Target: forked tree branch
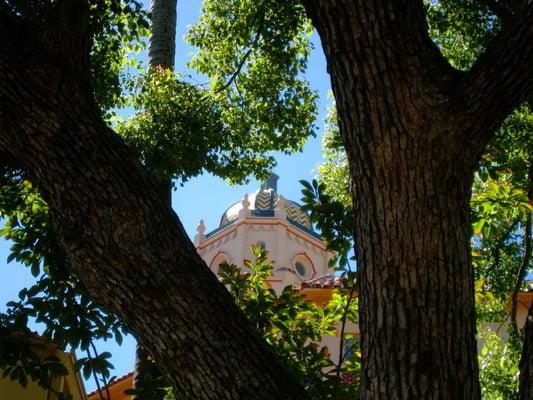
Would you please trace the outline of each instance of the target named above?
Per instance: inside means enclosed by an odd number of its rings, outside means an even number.
[[[522,12],[515,16],[513,21],[492,40],[485,52],[475,63],[469,72],[460,79],[454,94],[456,101],[462,104],[465,111],[465,130],[470,134],[481,151],[505,118],[515,108],[533,91],[533,74],[531,69],[533,64],[533,1]]]
[[[274,353],[250,326],[225,288],[200,258],[176,215],[157,193],[152,178],[138,162],[138,158],[111,129],[106,126],[95,108],[87,77],[81,75],[84,66],[74,64],[81,59],[64,59],[62,49],[69,37],[61,32],[54,33],[54,26],[61,30],[61,24],[51,25],[45,38],[33,27],[0,11],[0,150],[19,164],[47,202],[54,222],[58,227],[62,243],[76,272],[95,301],[121,318],[169,375],[177,391],[185,397],[206,400],[259,398],[306,399],[307,395],[301,386],[283,366]],[[83,39],[68,43],[73,51],[76,43],[83,47]]]

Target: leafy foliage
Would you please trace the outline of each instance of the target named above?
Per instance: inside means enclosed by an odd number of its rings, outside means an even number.
[[[471,0],[449,0],[445,1],[431,1],[427,3],[428,19],[430,27],[430,34],[444,55],[454,67],[463,70],[467,70],[484,50],[489,41],[501,27],[501,22],[490,9],[486,6],[486,2]]]
[[[0,371],[2,371],[0,378],[8,378],[12,381],[18,381],[22,387],[26,387],[30,381],[38,383],[42,388],[53,391],[52,382],[54,378],[64,376],[69,373],[58,358],[46,354],[47,343],[33,333],[26,331],[14,330],[0,315]],[[57,400],[70,400],[72,396],[56,392]]]
[[[228,288],[239,306],[255,329],[271,346],[288,368],[298,377],[310,396],[315,399],[353,399],[356,392],[360,362],[356,350],[350,360],[341,359],[340,369],[329,357],[328,349],[320,345],[323,334],[336,336],[338,326],[345,314],[350,322],[357,322],[357,302],[352,300],[347,308],[348,296],[347,290],[336,290],[328,304],[322,307],[311,302],[290,286],[286,287],[279,295],[267,283],[272,273],[273,263],[267,259],[267,252],[259,247],[252,246],[252,252],[256,261],[245,260],[244,264],[248,272],[243,272],[234,265],[222,264],[220,275],[221,280]],[[342,379],[346,372],[356,379],[348,382]],[[345,334],[344,339],[352,336]]]
[[[302,210],[310,212],[311,220],[317,227],[320,230],[322,238],[328,249],[334,250],[336,254],[330,261],[332,266],[336,264],[338,269],[342,271],[352,269],[349,267],[350,253],[354,249],[352,224],[353,218],[353,211],[351,205],[347,205],[333,196],[327,193],[327,186],[323,183],[314,180],[310,183],[306,181],[299,181],[303,185],[302,194]]]
[[[505,301],[513,287],[523,251],[520,234],[518,228],[533,209],[526,192],[502,177],[498,180],[488,179],[485,183],[480,179],[476,181],[472,202],[473,213],[472,219],[475,238],[473,242],[473,260],[476,273],[479,279],[484,278],[491,291],[500,297],[500,301]]]
[[[520,357],[520,352],[509,342],[504,341],[498,334],[492,331],[486,329],[481,331],[479,337],[485,342],[479,356],[480,380],[482,383],[482,395],[483,399],[492,400],[504,400],[516,398],[518,389],[518,379],[519,373],[518,364]]]
[[[311,28],[300,2],[293,0],[287,1],[273,0],[247,1],[226,0],[222,1],[204,0],[202,7],[202,14],[197,25],[191,28],[186,40],[199,49],[189,65],[208,77],[212,95],[218,105],[221,117],[227,129],[229,140],[233,145],[233,157],[243,154],[264,152],[264,149],[277,150],[287,153],[299,150],[308,136],[313,133],[313,123],[316,113],[315,106],[316,94],[311,91],[307,82],[301,75],[305,70],[311,47],[309,40]],[[272,165],[273,160],[270,156],[268,164]]]
[[[133,61],[128,57],[130,53],[137,53],[145,47],[144,39],[148,33],[148,15],[140,1],[134,0],[91,0],[88,18],[88,28],[91,39],[91,80],[97,102],[106,116],[111,116],[113,108],[122,106],[126,103],[123,94],[123,75],[126,69]],[[57,9],[69,1],[53,0],[10,0],[7,4],[16,14],[38,26],[57,26]]]
[[[322,139],[322,152],[323,160],[316,168],[319,176],[319,180],[324,186],[324,191],[338,201],[348,208],[352,208],[352,201],[349,190],[350,182],[348,162],[340,134],[337,119],[337,113],[334,101],[327,109],[327,115],[325,121],[325,128]]]
[[[313,127],[316,95],[301,76],[306,66],[311,46],[309,42],[310,28],[301,5],[294,1],[286,2],[263,0],[262,2],[204,1],[200,21],[190,29],[187,40],[199,50],[189,65],[209,78],[209,87],[203,87],[186,81],[187,77],[156,68],[129,81],[130,100],[136,111],[132,118],[117,125],[118,132],[138,151],[146,165],[160,177],[177,179],[182,182],[206,171],[235,183],[246,181],[249,175],[265,177],[276,163],[271,151],[293,152],[300,150],[308,136],[314,134]]]
[[[50,220],[47,206],[29,182],[23,180],[1,187],[0,192],[0,214],[5,220],[4,228],[0,232],[1,236],[12,241],[11,252],[8,261],[16,261],[31,269],[31,273],[38,279],[35,284],[20,291],[18,300],[9,302],[7,312],[1,315],[1,327],[20,334],[32,335],[28,327],[28,322],[32,320],[43,325],[42,341],[51,342],[62,348],[78,349],[85,352],[88,356],[78,360],[75,367],[82,370],[86,378],[95,373],[100,375],[105,383],[110,377],[110,371],[113,367],[108,361],[109,353],[98,354],[93,342],[100,339],[106,340],[114,338],[120,345],[125,330],[120,321],[114,316],[95,304],[74,272],[58,243],[57,237]],[[52,368],[57,368],[50,360],[34,357],[27,351],[18,355],[24,355],[29,364],[29,376],[34,376],[40,359],[44,374]],[[18,369],[17,375],[19,382],[23,383],[26,379],[24,369]]]
[[[148,13],[143,9],[142,2],[135,0],[99,0],[91,2],[90,26],[92,35],[91,64],[92,81],[97,102],[107,117],[115,114],[114,109],[126,105],[128,101],[123,89],[125,79],[124,74],[128,67],[136,64],[130,54],[138,54],[145,46],[145,39],[148,34]]]
[[[221,108],[210,91],[183,81],[180,76],[168,70],[155,69],[134,79],[131,85],[133,94],[132,103],[137,111],[133,117],[117,124],[116,129],[139,154],[147,167],[158,176],[176,179],[183,182],[206,171],[234,182],[243,182],[251,173],[262,177],[274,163],[273,157],[263,157],[264,152],[272,148],[260,148],[248,142],[249,138],[246,132],[231,132],[223,120]],[[239,142],[233,141],[238,136]]]

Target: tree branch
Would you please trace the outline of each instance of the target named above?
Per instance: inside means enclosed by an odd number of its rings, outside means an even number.
[[[176,390],[186,398],[205,400],[258,398],[308,399],[303,388],[278,360],[274,353],[249,325],[228,292],[200,258],[176,215],[158,195],[153,179],[139,163],[138,158],[102,120],[95,106],[90,89],[85,84],[88,76],[79,76],[83,68],[76,67],[74,59],[66,64],[58,53],[50,52],[36,30],[18,21],[18,26],[0,13],[0,149],[20,165],[46,201],[71,264],[94,300],[121,318],[169,376]],[[60,48],[68,38],[59,35],[46,37],[52,48]]]
[[[517,312],[518,299],[518,295],[527,271],[530,262],[532,250],[532,240],[531,236],[532,226],[532,213],[528,212],[524,226],[524,236],[523,240],[524,246],[524,251],[517,275],[511,298],[512,302],[511,317],[511,323],[515,332],[518,332],[516,316]],[[528,199],[530,203],[533,203],[533,159],[529,159],[528,182]]]
[[[261,36],[265,20],[265,14],[266,13],[262,12],[260,18],[259,26],[257,32],[253,41],[249,48],[240,61],[235,71],[228,80],[217,92],[221,92],[225,90],[231,86],[231,85],[239,75],[247,60],[253,51],[259,40]]]
[[[530,94],[533,87],[533,75],[530,70],[533,63],[533,1],[502,31],[491,42],[485,52],[476,62],[468,73],[460,79],[455,91],[454,95],[456,103],[462,104],[465,112],[465,121],[464,130],[471,135],[471,139],[481,151],[508,114]]]

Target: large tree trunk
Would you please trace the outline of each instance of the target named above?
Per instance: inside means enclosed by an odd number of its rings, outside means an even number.
[[[159,197],[152,179],[120,138],[105,125],[93,103],[88,77],[85,19],[81,18],[83,1],[62,1],[65,8],[53,25],[38,30],[0,7],[0,152],[17,162],[47,201],[73,266],[95,300],[120,317],[164,367],[178,393],[186,399],[306,399],[306,393],[280,363],[273,352],[248,324],[228,292],[201,260],[172,209]]]
[[[519,400],[529,400],[533,398],[533,304],[530,305],[528,314],[524,328],[524,337],[523,348],[520,363]]]
[[[363,366],[361,394],[363,399],[480,399],[475,332],[474,286],[469,247],[471,232],[469,213],[470,188],[477,161],[487,141],[510,110],[528,92],[511,81],[510,70],[521,62],[520,56],[504,50],[504,43],[527,47],[531,59],[531,45],[517,39],[520,34],[531,37],[531,28],[518,22],[498,38],[469,73],[460,73],[449,66],[428,36],[422,1],[382,1],[310,0],[305,2],[308,13],[322,40],[336,102],[340,130],[346,149],[353,181],[356,250],[360,279],[360,321]],[[518,66],[513,72],[519,80],[527,76],[527,68]],[[525,80],[531,88],[531,77]]]
[[[427,36],[422,1],[309,0],[305,3],[323,42],[337,102],[341,130],[349,156],[355,187],[356,229],[361,282],[362,339],[364,362],[362,389],[364,399],[474,399],[479,398],[475,352],[471,269],[468,251],[468,200],[471,175],[479,155],[495,128],[532,87],[533,4],[499,36],[469,73],[457,73],[445,63]],[[0,151],[23,168],[47,201],[73,265],[95,300],[121,316],[163,366],[184,399],[306,399],[304,391],[281,366],[272,352],[247,324],[227,292],[201,260],[170,207],[158,197],[151,179],[120,139],[102,123],[90,97],[84,43],[83,21],[73,20],[80,10],[68,10],[54,26],[39,32],[29,28],[20,18],[4,13],[0,4]],[[64,1],[73,8],[81,1]]]

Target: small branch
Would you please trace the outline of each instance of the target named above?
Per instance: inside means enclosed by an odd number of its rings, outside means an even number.
[[[524,251],[520,266],[517,274],[514,288],[512,294],[511,323],[515,332],[518,332],[516,319],[518,300],[518,294],[522,285],[523,280],[526,274],[531,257],[532,247],[531,233],[532,227],[532,213],[528,212],[524,229],[524,236],[523,240],[524,246]],[[529,159],[528,182],[528,198],[530,202],[533,202],[533,159]]]
[[[97,390],[99,394],[100,400],[106,400],[103,396],[102,390],[96,373],[92,368],[93,375],[97,388]],[[88,348],[86,351],[86,352],[88,359],[90,360],[94,359],[93,358]]]
[[[340,374],[342,366],[344,362],[344,335],[346,327],[347,320],[347,316],[352,301],[354,297],[356,284],[352,282],[343,314],[341,322],[341,329],[339,335],[340,339],[339,346],[339,355],[336,369],[336,373],[337,381],[340,382]],[[337,383],[336,392],[338,388],[338,384]]]
[[[258,29],[252,44],[243,57],[240,61],[235,71],[230,78],[223,87],[216,92],[221,92],[225,90],[231,86],[231,85],[241,72],[241,71],[245,64],[247,60],[253,51],[260,39],[264,25],[265,20],[265,16],[264,11],[261,15]]]
[[[109,391],[108,382],[106,377],[103,373],[102,375],[103,383],[104,383],[104,387],[106,392],[107,398],[106,400],[111,400],[111,396]],[[90,344],[91,346],[95,355],[95,357],[98,357],[98,352],[95,345],[94,344],[94,343],[91,339]]]

